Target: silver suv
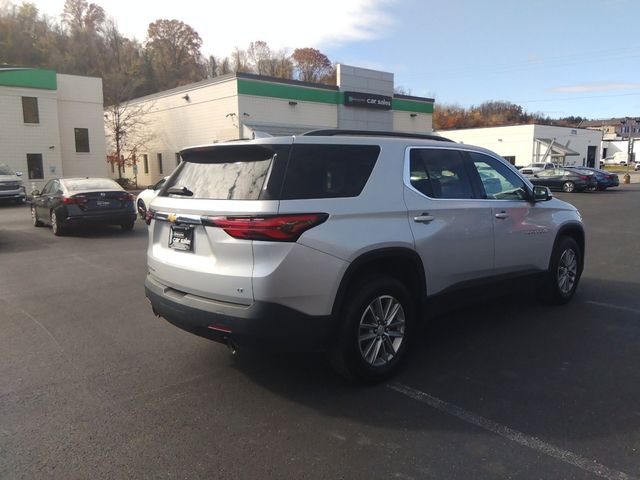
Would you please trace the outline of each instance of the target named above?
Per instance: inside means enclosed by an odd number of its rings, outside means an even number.
[[[454,143],[438,137],[361,132],[317,131],[299,136],[259,139],[188,148],[181,152],[183,161],[151,204],[146,216],[149,226],[148,271],[145,288],[155,314],[187,331],[230,346],[328,352],[333,364],[345,375],[365,381],[379,381],[390,376],[399,366],[415,333],[416,323],[427,314],[431,299],[469,285],[537,275],[544,298],[553,303],[566,303],[574,294],[584,265],[584,233],[580,215],[572,205],[551,197],[547,187],[535,187],[504,159],[485,149]]]

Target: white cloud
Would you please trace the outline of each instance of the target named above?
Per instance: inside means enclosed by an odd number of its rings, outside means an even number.
[[[203,53],[219,56],[228,56],[235,47],[246,48],[251,41],[264,40],[274,49],[308,47],[319,48],[337,46],[350,42],[374,39],[388,34],[395,24],[389,8],[395,0],[325,0],[321,2],[307,2],[299,0],[224,0],[184,0],[180,2],[173,0],[142,1],[128,0],[88,0],[102,6],[109,15],[115,18],[121,31],[129,37],[134,37],[143,42],[148,24],[160,18],[178,19],[192,26],[203,39]],[[64,0],[32,0],[42,12],[56,17],[62,12]]]
[[[606,91],[629,90],[640,89],[640,83],[605,82],[590,82],[592,83],[587,83],[555,87],[550,89],[549,91],[565,93],[578,93],[601,92]]]

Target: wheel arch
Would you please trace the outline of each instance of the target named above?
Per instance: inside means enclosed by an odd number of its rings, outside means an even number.
[[[388,275],[404,283],[413,298],[417,300],[415,306],[418,311],[418,318],[421,318],[425,310],[426,298],[426,275],[420,256],[414,251],[408,248],[396,247],[378,249],[367,252],[355,259],[349,266],[342,277],[333,303],[332,314],[335,318],[339,317],[346,296],[351,288],[355,285],[359,278],[376,273]]]
[[[580,271],[582,271],[584,267],[585,251],[585,235],[584,228],[579,222],[569,222],[569,223],[562,225],[557,232],[554,242],[552,252],[554,251],[558,243],[563,236],[567,236],[574,239],[580,248]]]

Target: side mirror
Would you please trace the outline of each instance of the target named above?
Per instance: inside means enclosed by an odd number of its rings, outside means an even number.
[[[547,201],[553,198],[549,188],[544,186],[534,186],[533,191],[534,202]]]
[[[18,172],[20,171],[14,173],[19,177],[23,175],[23,172]]]
[[[33,192],[32,190],[31,196],[33,197],[37,197],[41,195],[39,194],[41,194],[39,190],[35,190]]]

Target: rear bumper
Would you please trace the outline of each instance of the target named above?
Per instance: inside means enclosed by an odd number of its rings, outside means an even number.
[[[186,331],[217,342],[226,343],[230,341],[240,347],[261,350],[296,352],[323,351],[327,350],[336,322],[332,316],[312,316],[281,305],[265,302],[255,302],[248,306],[219,302],[175,290],[162,284],[152,277],[148,275],[145,281],[145,293],[151,304],[154,313],[176,326]]]
[[[70,225],[79,224],[93,224],[116,225],[136,220],[137,216],[136,212],[130,211],[132,212],[119,213],[107,212],[100,214],[87,214],[66,216],[64,222]]]

